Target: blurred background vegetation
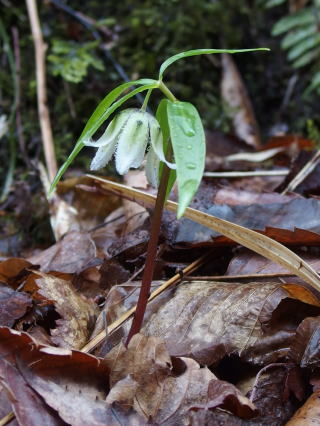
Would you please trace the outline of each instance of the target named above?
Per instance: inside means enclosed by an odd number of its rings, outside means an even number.
[[[274,127],[279,126],[290,132],[308,136],[310,132],[316,133],[319,129],[320,61],[320,0],[169,0],[132,0],[112,1],[90,0],[82,1],[42,0],[38,2],[41,24],[47,48],[47,79],[48,99],[58,163],[62,163],[74,144],[88,118],[97,104],[108,91],[126,78],[133,79],[144,77],[155,78],[161,62],[169,56],[184,50],[199,48],[236,48],[269,47],[272,51],[267,54],[237,55],[235,59],[251,98],[264,140],[268,139]],[[1,140],[0,155],[3,159],[0,164],[0,182],[5,181],[12,158],[16,160],[15,181],[31,180],[35,186],[39,185],[35,160],[41,158],[41,139],[37,112],[34,55],[34,50],[25,3],[12,0],[0,0],[0,116],[5,114],[9,121],[9,132]],[[212,57],[198,57],[178,62],[166,73],[166,82],[178,98],[191,101],[197,106],[207,128],[228,132],[231,128],[220,95],[221,68],[219,55]],[[19,104],[25,148],[22,153],[17,142],[17,129],[13,117],[17,99],[17,83],[14,34],[18,35],[21,59],[19,82],[20,87]],[[84,169],[90,161],[83,155],[77,159],[77,167]],[[153,96],[150,107],[156,107],[157,98]],[[131,102],[137,106],[137,98]],[[11,153],[15,145],[16,155]]]

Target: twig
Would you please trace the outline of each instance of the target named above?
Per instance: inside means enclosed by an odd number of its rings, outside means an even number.
[[[316,153],[309,161],[292,180],[287,186],[282,193],[282,195],[284,195],[288,192],[294,191],[294,190],[303,180],[307,178],[320,162],[320,151],[317,151]]]
[[[182,277],[180,273],[178,273],[171,278],[162,285],[152,293],[148,299],[148,303],[149,302],[156,298],[160,294],[169,287],[175,284],[180,281]],[[211,251],[205,254],[185,268],[184,268],[182,272],[184,276],[191,273],[204,264],[205,261],[210,257],[213,252]],[[136,312],[136,306],[135,306],[125,313],[117,320],[110,325],[107,330],[107,334],[110,335],[114,330],[120,326]],[[99,334],[85,345],[81,350],[83,352],[89,352],[93,350],[105,339],[106,335],[106,330],[102,330]]]
[[[23,130],[21,115],[21,57],[20,50],[19,31],[17,27],[13,27],[12,32],[14,48],[14,52],[16,73],[15,72],[16,78],[16,121],[17,133],[19,144],[20,151],[25,162],[30,167],[30,162],[26,150],[26,146],[24,137]]]
[[[52,181],[57,171],[57,164],[56,160],[51,126],[49,112],[47,105],[46,76],[45,55],[46,47],[43,40],[36,3],[36,0],[26,0],[27,7],[31,28],[34,43],[36,62],[37,97],[39,118],[46,165],[50,181]]]
[[[0,420],[0,426],[4,426],[10,422],[11,420],[15,418],[15,414],[12,412],[9,413],[1,419]]]
[[[220,172],[206,172],[202,175],[205,177],[214,178],[239,178],[246,177],[267,176],[286,176],[290,173],[289,172],[288,170],[282,170],[276,171],[278,170],[270,171],[242,171]]]

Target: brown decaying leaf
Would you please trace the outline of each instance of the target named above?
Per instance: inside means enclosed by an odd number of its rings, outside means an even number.
[[[211,371],[206,368],[201,368],[195,361],[186,358],[180,359],[171,359],[162,340],[137,334],[131,340],[127,349],[121,344],[108,353],[106,359],[111,368],[110,377],[110,382],[113,386],[107,398],[108,402],[112,403],[117,402],[121,405],[133,405],[134,409],[146,420],[152,420],[152,423],[162,425],[181,424],[181,418],[190,410],[223,408],[243,418],[249,418],[257,414],[254,406],[231,384],[218,380]]]
[[[256,148],[260,148],[261,142],[259,128],[256,120],[249,96],[236,65],[231,56],[227,54],[222,54],[222,72],[221,91],[222,97],[227,107],[227,111],[233,119],[234,128],[236,135],[245,141],[250,145]]]
[[[233,223],[210,215],[188,207],[185,212],[185,216],[193,221],[222,234],[242,245],[285,267],[291,272],[298,276],[318,290],[320,289],[320,278],[316,272],[302,259],[287,248],[275,241],[267,237],[256,232]],[[105,189],[126,198],[140,202],[146,205],[153,205],[155,201],[155,197],[138,190],[114,183],[110,181],[92,176]],[[177,203],[167,200],[165,208],[171,211],[177,212]]]
[[[127,221],[125,229],[126,233],[133,231],[141,226],[149,216],[149,214],[145,208],[136,203],[126,200],[122,200],[123,203],[125,216]],[[148,183],[144,171],[138,170],[131,170],[125,175],[124,180],[125,184],[132,187],[135,187],[146,190],[148,185]]]
[[[21,258],[10,258],[0,263],[0,281],[8,285],[13,288],[17,288],[24,280],[29,273],[29,272],[25,270],[33,265],[26,260]]]
[[[25,293],[15,291],[10,288],[5,286],[0,283],[0,326],[7,326],[11,327],[14,323],[26,313],[27,308],[32,306],[32,301],[30,297]]]
[[[62,318],[56,321],[57,327],[51,331],[51,341],[59,346],[78,349],[82,347],[87,341],[92,331],[95,319],[98,313],[98,311],[93,301],[88,300],[83,296],[77,293],[70,281],[67,281],[54,276],[40,272],[35,272],[39,277],[36,281],[40,295],[53,302],[55,309]]]
[[[320,421],[320,389],[311,395],[305,403],[295,414],[286,424],[286,426],[304,426],[319,425]]]
[[[96,255],[96,248],[94,243],[90,236],[90,234],[82,232],[70,232],[60,241],[47,249],[36,255],[35,255],[28,259],[32,264],[40,265],[41,271],[45,272],[52,271],[56,271],[68,273],[78,273],[82,271]]]
[[[289,357],[302,367],[308,367],[314,369],[319,368],[320,364],[320,317],[311,317],[303,320],[297,329],[296,333],[291,345],[289,353]]]
[[[10,388],[16,400],[17,409],[23,410],[28,395],[24,395],[24,401],[18,397],[23,390],[20,385],[25,381],[32,393],[36,392],[36,397],[40,398],[40,404],[35,397],[33,404],[36,408],[28,413],[31,418],[30,422],[24,422],[20,424],[40,425],[53,424],[37,418],[37,407],[40,412],[39,416],[45,416],[53,412],[60,417],[59,422],[54,424],[68,424],[80,426],[91,425],[97,426],[127,424],[131,426],[143,424],[138,416],[132,412],[124,413],[116,407],[112,407],[106,403],[105,399],[109,389],[108,384],[108,378],[109,370],[106,364],[97,358],[80,352],[39,345],[25,333],[21,333],[2,327],[0,331],[0,353],[19,375]]]
[[[12,409],[14,413],[19,425],[37,426],[41,425],[56,426],[62,426],[67,424],[60,419],[56,412],[49,407],[43,400],[28,384],[16,366],[2,359],[0,361],[0,380],[9,397],[11,404],[7,407],[7,411],[3,415],[8,414]]]
[[[174,296],[170,299],[152,316],[143,329],[144,334],[162,337],[168,348],[170,355],[191,357],[201,364],[210,365],[215,364],[226,355],[233,353],[237,353],[245,360],[255,363],[263,364],[267,362],[275,362],[287,355],[288,348],[299,322],[311,312],[314,316],[319,310],[320,305],[319,301],[309,290],[297,285],[282,285],[275,283],[253,283],[245,284],[196,281],[194,282],[184,282],[179,285]],[[288,299],[293,299],[294,304],[286,303]]]

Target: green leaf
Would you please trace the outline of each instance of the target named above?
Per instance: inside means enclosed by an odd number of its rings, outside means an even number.
[[[266,3],[265,7],[267,8],[271,8],[277,6],[286,2],[286,0],[268,0]]]
[[[293,63],[293,67],[295,68],[299,68],[309,64],[315,59],[318,58],[320,51],[320,49],[314,49],[312,50],[307,52],[301,56],[295,61]]]
[[[160,68],[159,75],[159,79],[162,79],[163,74],[166,69],[173,63],[183,58],[193,56],[206,54],[223,53],[235,54],[236,53],[242,53],[258,51],[270,51],[270,49],[266,48],[255,48],[251,49],[240,49],[236,50],[216,49],[200,49],[185,51],[175,55],[169,58],[164,62],[162,64]]]
[[[291,61],[298,59],[301,55],[312,49],[317,46],[320,45],[320,34],[316,34],[303,40],[301,42],[297,44],[291,49],[290,50],[288,54],[288,59]]]
[[[314,14],[313,9],[309,8],[305,8],[293,14],[288,15],[281,19],[273,26],[272,33],[273,36],[276,36],[288,31],[296,27],[301,27],[307,25],[314,24],[316,23]]]
[[[163,137],[163,144],[164,152],[166,155],[167,151],[169,142],[170,134],[167,111],[169,101],[166,99],[162,99],[157,109],[156,114],[156,118],[160,125]],[[165,200],[167,200],[169,196],[173,186],[176,180],[176,170],[170,168],[170,172],[166,191],[166,195]],[[159,180],[161,179],[164,163],[160,160],[159,169]]]
[[[128,82],[121,85],[112,90],[99,104],[89,119],[74,148],[65,162],[58,171],[51,185],[48,195],[51,195],[57,184],[65,172],[84,146],[84,141],[90,139],[97,130],[112,113],[128,99],[134,96],[138,93],[158,86],[158,82],[156,80],[148,79],[142,79],[134,81]],[[142,87],[135,89],[115,102],[115,100],[128,88],[135,85],[142,85]]]
[[[179,197],[179,204],[177,216],[179,218],[183,215],[185,210],[190,203],[200,184],[203,175],[205,162],[205,135],[201,120],[195,107],[191,104],[187,102],[172,102],[168,100],[167,105],[168,122],[169,126],[171,139],[175,160],[177,167],[177,177]]]
[[[316,25],[311,25],[313,26],[303,28],[296,31],[292,31],[287,34],[283,39],[281,43],[282,50],[283,49],[288,49],[306,38],[318,32]]]

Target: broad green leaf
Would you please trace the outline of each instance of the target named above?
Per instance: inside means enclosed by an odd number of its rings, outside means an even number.
[[[200,49],[185,51],[175,55],[169,58],[164,62],[162,64],[159,71],[159,79],[162,79],[163,74],[166,69],[173,63],[183,58],[193,56],[206,54],[225,53],[233,54],[238,53],[242,53],[258,51],[268,51],[271,49],[265,48],[254,48],[252,49],[240,49],[236,50],[216,49]]]
[[[290,50],[288,54],[288,59],[291,61],[298,59],[301,55],[314,48],[320,45],[320,34],[316,34],[303,40],[299,43],[297,44],[291,49]]]
[[[314,13],[312,8],[305,8],[293,14],[286,16],[279,21],[273,26],[272,33],[273,36],[276,36],[288,31],[296,27],[301,27],[307,25],[315,24],[315,18]]]
[[[283,39],[281,43],[282,50],[283,49],[288,49],[308,37],[318,32],[318,28],[314,25],[312,25],[298,30],[289,32]]]
[[[164,152],[167,153],[168,146],[170,135],[170,131],[168,123],[167,108],[169,100],[163,98],[157,108],[156,115],[157,120],[159,123],[162,131],[164,147]],[[173,186],[176,180],[176,170],[170,169],[169,179],[166,191],[166,201],[169,196]],[[164,165],[164,163],[160,161],[159,168],[159,178],[161,178]]]
[[[201,120],[195,107],[191,104],[187,102],[175,102],[167,101],[167,107],[168,121],[171,139],[175,160],[177,167],[177,177],[179,197],[179,204],[177,216],[179,218],[183,215],[185,210],[190,203],[200,184],[203,174],[205,162],[205,135]]]
[[[75,146],[65,162],[58,171],[50,187],[49,194],[50,195],[65,172],[84,146],[84,141],[90,139],[107,118],[121,105],[130,98],[141,92],[158,86],[158,82],[156,80],[148,79],[143,79],[125,83],[112,90],[102,101],[101,101],[91,116],[88,121]],[[119,101],[115,101],[120,94],[132,85],[142,85],[142,86],[132,91],[118,100]]]

